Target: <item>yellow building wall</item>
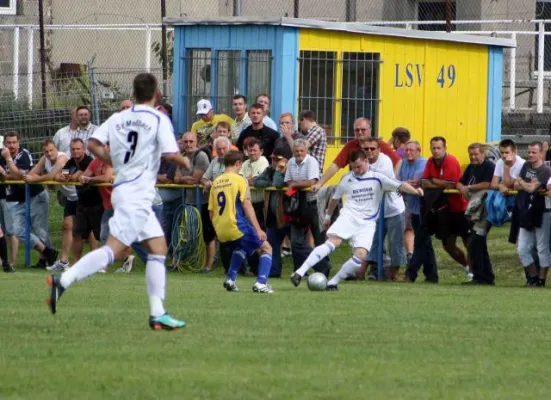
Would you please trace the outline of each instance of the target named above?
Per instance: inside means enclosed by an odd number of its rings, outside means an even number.
[[[299,36],[299,50],[324,51],[336,51],[338,60],[342,59],[342,52],[359,52],[380,53],[379,100],[378,131],[373,133],[388,140],[393,129],[399,126],[409,128],[413,139],[421,142],[424,156],[430,156],[430,137],[443,136],[447,139],[449,152],[457,157],[464,166],[468,163],[467,145],[473,142],[486,142],[488,61],[488,47],[481,45],[348,33],[306,29],[301,29]],[[336,146],[329,146],[327,154],[325,168],[330,165],[339,150]],[[335,93],[336,100],[334,121],[340,121],[340,93]],[[335,83],[342,80],[342,68],[336,67]],[[339,92],[342,86],[336,83],[336,87]],[[338,134],[338,126],[332,130]]]

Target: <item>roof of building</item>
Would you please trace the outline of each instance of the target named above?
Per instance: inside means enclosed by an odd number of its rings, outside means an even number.
[[[408,38],[415,39],[443,41],[484,45],[488,46],[511,47],[516,47],[515,40],[486,36],[471,35],[456,33],[450,33],[375,26],[356,22],[332,22],[316,20],[295,18],[277,17],[225,17],[203,18],[183,18],[167,17],[163,20],[170,25],[260,25],[283,26],[311,29],[318,29],[376,35]]]

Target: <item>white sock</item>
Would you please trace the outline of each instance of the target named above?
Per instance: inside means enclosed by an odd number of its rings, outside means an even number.
[[[317,247],[313,250],[300,268],[296,271],[300,276],[304,276],[307,271],[335,250],[335,246],[331,242],[327,241],[325,243]]]
[[[60,282],[63,287],[67,288],[76,281],[82,280],[98,272],[114,262],[114,254],[111,248],[104,246],[100,248],[88,253],[69,269],[61,275]]]
[[[328,283],[328,285],[338,285],[341,279],[345,279],[353,274],[361,265],[361,260],[354,256],[353,256],[344,263],[341,268],[338,272]]]
[[[147,258],[146,269],[146,274],[147,290],[149,298],[150,308],[150,316],[157,317],[164,315],[166,312],[163,303],[165,296],[166,273],[165,264],[166,256],[154,255],[149,254]]]

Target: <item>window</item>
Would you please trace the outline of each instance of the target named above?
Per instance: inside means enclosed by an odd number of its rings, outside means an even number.
[[[253,102],[255,97],[261,94],[266,94],[270,95],[271,83],[271,68],[272,62],[271,51],[247,51],[247,88],[246,92],[250,102]]]
[[[333,136],[333,127],[335,95],[335,89],[334,85],[336,56],[336,52],[312,51],[301,51],[299,62],[299,111],[312,110],[316,115],[318,124],[325,130],[328,137]]]
[[[377,112],[379,103],[378,92],[378,86],[380,58],[379,53],[355,53],[343,52],[343,62],[342,97],[341,102],[342,106],[340,132],[341,132],[341,143],[345,143],[350,139],[354,137],[353,128],[354,119],[361,117],[365,117],[370,119],[373,127],[372,131],[377,133]]]
[[[17,8],[16,4],[16,0],[0,0],[0,15],[16,15]]]
[[[234,95],[239,93],[240,87],[240,70],[241,58],[240,51],[218,51],[217,68],[217,103],[216,112],[231,115],[232,113],[232,99]]]
[[[243,51],[239,50],[219,50],[215,52],[216,58],[212,60],[213,50],[209,49],[192,49],[187,51],[186,60],[187,71],[186,114],[186,125],[188,129],[196,119],[196,103],[201,99],[209,99],[213,104],[216,113],[223,113],[232,116],[232,99],[235,94],[244,93],[252,102],[257,94],[266,93],[270,96],[272,59],[270,50]]]
[[[207,99],[211,99],[211,73],[212,53],[210,49],[192,49],[194,50],[188,50],[187,69],[188,67],[187,94],[187,126],[187,130],[196,119],[196,103],[203,98]]]
[[[536,1],[536,11],[535,18],[544,20],[545,19],[551,19],[551,0],[545,1]],[[544,71],[551,71],[551,36],[546,35],[544,41]],[[536,36],[535,47],[534,70],[537,71],[538,67],[539,41],[539,36]],[[551,31],[551,24],[545,22],[544,27],[546,32]],[[538,31],[539,27],[537,23],[536,25],[535,30]]]
[[[418,21],[446,21],[446,9],[447,5],[445,0],[435,1],[429,1],[419,0],[418,5]],[[424,25],[422,24],[418,25],[418,30],[439,31],[446,31],[446,23],[442,24],[428,24]],[[456,10],[456,1],[451,1],[451,19],[455,20],[457,15]],[[455,26],[452,24],[452,30],[455,30]]]

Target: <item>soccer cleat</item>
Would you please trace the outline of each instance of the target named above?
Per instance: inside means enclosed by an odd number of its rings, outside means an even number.
[[[292,255],[291,249],[289,248],[282,247],[281,256],[281,258],[284,258]]]
[[[15,273],[16,271],[12,266],[8,264],[4,264],[3,267],[3,272],[8,273]]]
[[[135,256],[131,255],[125,259],[125,260],[123,264],[120,268],[116,270],[116,273],[130,273],[132,270],[135,263]]]
[[[47,300],[50,310],[54,315],[56,313],[57,303],[59,299],[65,290],[61,284],[59,275],[51,275],[47,277],[47,282],[51,289],[50,296]]]
[[[294,272],[291,276],[290,279],[292,284],[296,287],[297,287],[300,285],[302,278],[298,273]]]
[[[223,286],[227,291],[234,292],[238,292],[239,290],[238,286],[236,285],[235,281],[232,280],[228,278],[223,282]]]
[[[253,286],[252,288],[253,292],[258,293],[267,293],[269,294],[274,293],[272,287],[266,284],[262,284],[258,282],[256,282]]]
[[[167,313],[159,317],[155,317],[149,316],[149,325],[152,330],[177,330],[186,326],[185,322],[174,318]]]
[[[61,272],[66,271],[70,267],[68,262],[64,262],[60,260],[58,260],[51,266],[46,267],[46,270],[51,271],[56,271]]]
[[[327,291],[338,291],[338,285],[327,285],[326,290]]]

